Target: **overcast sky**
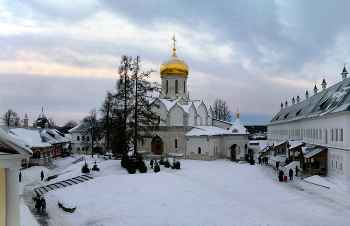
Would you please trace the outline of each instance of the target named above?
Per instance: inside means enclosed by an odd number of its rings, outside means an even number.
[[[246,125],[266,125],[280,109],[281,101],[291,103],[291,99],[299,93],[301,100],[305,99],[305,92],[308,87],[310,95],[316,82],[320,91],[322,79],[324,75],[329,87],[341,81],[341,72],[345,63],[350,63],[350,36],[349,15],[350,1],[285,1],[281,0],[271,1],[231,1],[161,1],[53,0],[0,1],[0,116],[9,109],[15,110],[22,119],[27,112],[30,125],[39,116],[42,106],[47,117],[54,119],[59,126],[71,119],[79,121],[93,108],[99,108],[108,90],[113,90],[118,76],[119,63],[121,55],[140,56],[142,60],[142,70],[146,71],[152,68],[158,71],[151,76],[152,81],[160,82],[159,67],[172,53],[172,37],[174,33],[177,40],[177,55],[188,64],[190,71],[188,77],[188,89],[191,99],[202,99],[208,105],[212,105],[216,97],[226,100],[233,115],[239,107],[241,121]]]

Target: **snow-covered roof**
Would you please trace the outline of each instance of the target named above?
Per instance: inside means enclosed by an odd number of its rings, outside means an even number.
[[[221,135],[229,133],[227,132],[229,131],[218,127],[212,126],[194,126],[194,128],[184,135],[189,136],[206,136]]]
[[[63,143],[72,141],[72,139],[71,138],[66,136],[57,130],[55,129],[40,129],[30,128],[12,127],[2,126],[3,129],[7,132],[9,136],[13,138],[22,144],[29,147],[49,147],[53,144],[58,143]]]
[[[316,146],[318,147],[309,148],[307,149],[308,153],[304,155],[305,158],[309,158],[314,156],[319,153],[327,149],[326,147]]]
[[[274,141],[273,143],[273,147],[276,147],[281,145],[287,142],[288,141],[282,140],[284,141]]]
[[[5,131],[0,127],[0,140],[6,143],[12,147],[13,148],[18,150],[19,147],[22,150],[24,150],[30,154],[33,154],[32,150],[22,142],[12,137]],[[14,145],[11,145],[12,144]]]
[[[260,151],[264,150],[269,144],[268,145],[268,140],[259,140],[259,145]]]
[[[350,77],[336,84],[300,102],[280,110],[276,115],[270,122],[270,124],[274,124],[291,121],[297,120],[305,118],[309,118],[342,111],[350,111]]]
[[[230,133],[239,134],[249,134],[248,130],[244,127],[240,119],[237,117],[235,121],[232,125],[230,129],[229,130]]]
[[[291,149],[295,148],[304,144],[302,141],[303,140],[296,140],[292,141],[289,141],[289,145],[290,145],[289,149]]]
[[[192,102],[196,110],[198,110],[198,108],[203,101],[199,100],[192,100],[186,101],[189,103],[185,105],[181,105],[179,101],[182,99],[180,98],[174,100],[158,98],[156,99],[163,103],[166,108],[167,112],[168,111],[176,104],[184,110],[184,112],[189,113],[189,111],[191,107],[192,104]]]

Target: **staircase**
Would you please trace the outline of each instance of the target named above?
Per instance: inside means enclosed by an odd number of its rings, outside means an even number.
[[[37,196],[41,196],[49,191],[57,189],[66,187],[87,181],[94,178],[90,175],[82,175],[77,177],[76,177],[66,180],[51,184],[36,188],[33,190],[36,192]]]
[[[72,162],[71,164],[75,164],[84,160],[84,157],[82,157]]]
[[[55,169],[53,168],[57,168],[58,167],[51,162],[48,163],[43,166],[47,168],[50,170]]]

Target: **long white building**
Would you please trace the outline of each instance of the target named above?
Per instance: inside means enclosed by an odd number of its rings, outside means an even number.
[[[301,162],[300,166],[311,174],[326,174],[340,179],[347,182],[350,181],[350,84],[350,80],[347,76],[345,65],[342,74],[342,81],[326,89],[327,84],[324,78],[322,84],[322,89],[319,93],[315,83],[314,91],[314,95],[309,97],[308,91],[306,91],[305,100],[301,101],[299,97],[292,99],[292,103],[289,107],[287,101],[281,105],[281,109],[271,121],[268,127],[268,136],[269,144],[275,147],[275,155],[281,154],[283,150],[287,157],[292,155],[299,156]]]

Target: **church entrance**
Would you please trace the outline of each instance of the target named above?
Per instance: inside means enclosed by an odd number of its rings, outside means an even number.
[[[236,148],[237,144],[233,144],[230,148],[230,153],[231,151],[230,156],[231,154],[231,159],[232,161],[236,160]]]
[[[164,151],[163,142],[161,138],[158,135],[156,136],[152,139],[151,146],[151,152],[153,152],[158,155],[161,155]]]

